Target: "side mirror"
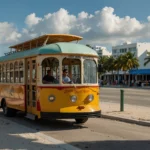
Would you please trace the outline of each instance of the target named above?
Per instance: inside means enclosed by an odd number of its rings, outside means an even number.
[[[103,72],[103,66],[104,65],[100,64],[98,66],[98,72]]]

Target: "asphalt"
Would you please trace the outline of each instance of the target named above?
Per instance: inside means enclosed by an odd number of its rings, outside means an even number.
[[[16,149],[27,150],[44,150],[48,149],[57,150],[79,150],[79,148],[77,148],[62,141],[60,141],[51,137],[41,133],[22,125],[16,123],[1,117],[0,120],[0,150],[12,150]],[[122,112],[120,109],[120,104],[116,103],[105,102],[101,102],[100,105],[102,112],[102,118],[115,120],[145,126],[149,126],[150,128],[150,109],[149,107],[145,107],[133,105],[124,104],[124,109]]]

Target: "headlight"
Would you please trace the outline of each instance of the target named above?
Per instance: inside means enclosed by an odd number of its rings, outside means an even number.
[[[94,97],[91,93],[88,97],[88,99],[90,102],[93,101]]]
[[[76,102],[77,98],[75,95],[72,95],[70,98],[71,102],[74,102],[72,103]]]
[[[55,101],[55,96],[54,95],[50,95],[48,98],[49,101],[51,102]]]

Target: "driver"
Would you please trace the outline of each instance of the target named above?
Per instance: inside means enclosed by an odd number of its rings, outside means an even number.
[[[44,76],[42,81],[43,81],[44,84],[48,83],[52,83],[56,80],[55,79],[51,74],[51,70],[47,70],[47,75]]]

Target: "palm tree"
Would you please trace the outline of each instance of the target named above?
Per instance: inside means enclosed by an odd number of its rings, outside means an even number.
[[[122,55],[121,55],[117,57],[114,63],[114,70],[116,70],[118,75],[118,78],[117,76],[119,82],[119,70],[121,70],[122,66]]]
[[[147,52],[148,56],[143,60],[145,60],[144,65],[145,67],[150,61],[150,52]]]
[[[86,44],[86,46],[93,49],[93,48],[90,44]]]
[[[134,68],[138,68],[139,67],[139,63],[137,58],[134,56],[136,55],[130,52],[125,53],[127,54],[122,55],[122,61],[121,70],[123,70],[125,72],[124,77],[125,80],[126,78],[126,71]]]
[[[108,59],[108,56],[99,56],[98,65],[99,63],[102,67],[102,71],[101,74],[106,73],[107,69],[108,71],[106,63]]]
[[[112,56],[110,56],[107,61],[106,64],[108,73],[109,72],[111,71],[112,73],[112,79],[111,79],[113,82],[114,78],[113,71],[115,70],[115,66],[114,68],[115,64],[115,58]]]
[[[122,66],[122,70],[125,71],[129,70],[133,68],[138,68],[139,67],[139,63],[137,58],[134,56],[136,55],[130,52],[125,53],[127,54],[122,55],[122,63],[123,61]]]

